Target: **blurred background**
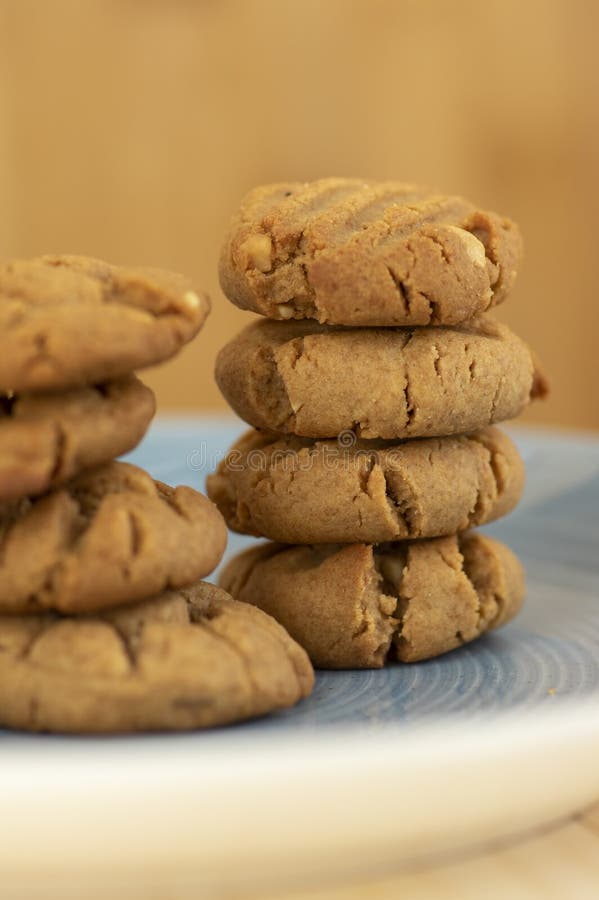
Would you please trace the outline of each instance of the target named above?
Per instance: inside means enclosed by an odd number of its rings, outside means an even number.
[[[250,317],[227,303],[219,290],[216,271],[219,246],[229,218],[245,191],[257,183],[337,174],[423,182],[507,214],[519,222],[525,237],[526,262],[513,295],[498,313],[535,347],[552,379],[552,397],[528,411],[524,421],[599,428],[598,356],[599,302],[596,291],[598,194],[599,90],[596,61],[599,5],[583,0],[321,0],[0,0],[0,256],[5,258],[51,252],[85,253],[117,262],[164,266],[187,273],[213,296],[213,313],[200,337],[175,362],[146,374],[163,410],[226,410],[211,376],[216,352]]]

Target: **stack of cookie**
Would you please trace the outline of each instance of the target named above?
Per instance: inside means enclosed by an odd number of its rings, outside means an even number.
[[[235,596],[270,611],[307,650],[314,664],[323,668],[379,667],[388,659],[416,661],[449,651],[514,617],[523,600],[524,584],[520,563],[505,545],[468,529],[509,513],[519,499],[524,481],[523,464],[511,439],[492,424],[516,416],[543,387],[527,345],[487,311],[508,297],[522,252],[518,227],[498,214],[481,211],[467,201],[399,183],[368,184],[354,179],[327,179],[308,184],[278,184],[251,191],[235,217],[221,257],[221,285],[231,302],[267,317],[250,325],[219,353],[215,377],[230,406],[254,428],[238,442],[209,481],[208,492],[233,530],[271,539],[231,560],[220,583]]]
[[[226,722],[290,705],[310,691],[312,674],[306,655],[270,617],[232,600],[224,591],[196,580],[212,572],[224,552],[227,528],[211,501],[189,487],[170,488],[137,467],[113,460],[140,441],[154,413],[154,396],[131,372],[171,357],[199,331],[210,309],[208,297],[195,293],[183,277],[160,271],[120,269],[98,261],[76,257],[43,258],[0,265],[0,687],[0,725],[37,730],[96,731],[192,727]]]

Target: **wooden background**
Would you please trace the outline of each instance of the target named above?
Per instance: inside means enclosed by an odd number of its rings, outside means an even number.
[[[244,192],[258,182],[339,174],[423,181],[509,214],[521,224],[526,242],[526,263],[514,294],[500,314],[536,347],[553,379],[553,398],[526,415],[529,421],[599,428],[598,363],[599,300],[595,285],[599,254],[597,224],[598,103],[597,58],[598,5],[588,0],[352,0],[0,0],[0,257],[58,251],[90,253],[114,261],[160,265],[184,271],[212,293],[215,309],[199,339],[176,361],[147,375],[163,409],[225,409],[211,376],[215,351],[249,318],[226,303],[217,286],[216,267],[219,244],[229,216]]]

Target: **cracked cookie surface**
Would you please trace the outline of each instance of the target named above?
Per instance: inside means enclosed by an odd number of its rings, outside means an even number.
[[[162,594],[149,600],[93,616],[65,617],[52,613],[23,616],[0,616],[0,725],[35,731],[102,732],[195,728],[225,724],[292,706],[312,691],[313,671],[307,656],[276,621],[258,609],[236,601],[219,588],[201,582],[189,588]]]
[[[420,186],[395,182],[368,182],[353,178],[328,178],[308,183],[280,183],[255,188],[243,199],[221,252],[220,279],[224,293],[235,305],[275,319],[313,318],[322,323],[368,326],[459,324],[503,301],[514,283],[522,252],[520,232],[512,221],[495,213],[483,211],[461,197],[442,195]]]
[[[256,428],[314,438],[331,438],[349,429],[364,438],[398,439],[468,433],[518,415],[538,390],[531,350],[511,330],[488,315],[459,328],[374,329],[326,326],[311,322],[273,322],[262,319],[247,327],[221,350],[216,361],[216,380],[227,402],[241,418]]]
[[[262,545],[249,549],[231,560],[222,573],[219,584],[236,598],[256,605],[276,618],[306,650],[316,668],[379,668],[389,660],[411,662],[432,658],[456,648],[509,621],[518,613],[524,598],[524,572],[515,555],[500,542],[476,533],[419,541],[376,546],[364,544],[304,546]]]
[[[12,395],[0,395],[0,503],[42,493],[63,483],[85,469],[105,463],[130,450],[141,440],[154,414],[155,402],[153,392],[134,376],[98,385],[73,389],[62,392]]]
[[[164,590],[188,585],[210,573],[220,561],[226,545],[226,526],[216,507],[203,495],[186,486],[174,488],[153,480],[147,473],[129,464],[115,462],[83,473],[63,487],[33,500],[24,500],[0,507],[0,612],[32,612],[52,608],[66,613],[96,610],[146,598]]]
[[[128,375],[131,371],[161,362],[171,357],[199,331],[210,310],[208,295],[194,292],[188,280],[180,275],[155,269],[117,267],[94,259],[72,256],[46,256],[34,259],[11,261],[0,266],[0,392],[44,391],[91,384]]]
[[[524,465],[512,440],[497,428],[490,427],[473,435],[419,440],[397,443],[357,440],[345,446],[343,441],[314,441],[293,436],[283,437],[251,431],[242,436],[207,482],[207,495],[215,502],[232,530],[287,543],[327,543],[382,542],[453,534],[506,515],[518,503],[524,484]]]

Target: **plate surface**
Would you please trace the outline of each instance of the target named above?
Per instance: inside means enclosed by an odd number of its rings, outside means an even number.
[[[484,529],[509,544],[523,560],[528,576],[528,602],[515,624],[437,660],[373,672],[320,673],[313,696],[294,710],[253,723],[202,734],[94,739],[0,734],[0,795],[14,825],[0,843],[0,864],[5,871],[23,872],[34,846],[40,866],[52,871],[81,869],[127,873],[157,870],[193,880],[234,880],[302,872],[309,875],[338,866],[387,864],[511,834],[569,813],[599,797],[599,438],[545,432],[513,431],[527,464],[528,482],[523,502],[509,517]],[[233,419],[161,419],[130,459],[165,481],[199,487],[243,427]],[[229,554],[252,541],[231,536]]]

